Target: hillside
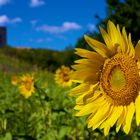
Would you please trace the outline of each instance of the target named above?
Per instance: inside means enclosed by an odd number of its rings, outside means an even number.
[[[69,49],[59,52],[61,51],[57,51],[42,49],[26,49],[12,48],[8,47],[6,48],[0,49],[0,53],[4,56],[5,55],[11,59],[12,57],[13,59],[15,58],[19,60],[19,61],[26,62],[32,65],[38,66],[39,68],[46,69],[51,71],[55,71],[56,69],[62,65],[65,65],[70,66],[73,62],[75,59],[74,51],[73,49]]]

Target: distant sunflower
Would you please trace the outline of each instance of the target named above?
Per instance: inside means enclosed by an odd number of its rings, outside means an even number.
[[[65,66],[61,66],[61,68],[57,69],[55,75],[55,80],[58,85],[65,87],[71,86],[72,85],[72,81],[70,80],[69,76],[71,72],[71,69],[70,68]]]
[[[78,48],[76,49],[76,53],[83,58],[74,62],[78,64],[73,65],[74,71],[71,76],[71,78],[79,83],[79,85],[72,89],[70,95],[77,97],[75,109],[80,111],[76,115],[78,116],[89,115],[87,122],[89,129],[91,126],[94,131],[97,128],[104,129],[104,134],[107,135],[109,131],[112,126],[116,125],[116,133],[122,127],[125,133],[128,134],[130,130],[132,120],[135,113],[136,119],[136,124],[139,125],[140,123],[140,74],[140,39],[134,49],[131,39],[131,34],[127,35],[125,28],[123,26],[122,33],[119,27],[119,25],[115,26],[110,20],[107,25],[107,33],[103,28],[99,28],[103,37],[105,43],[102,43],[87,36],[85,36],[85,39],[91,48],[95,50],[96,52]]]
[[[16,86],[18,83],[18,77],[15,75],[14,74],[11,78],[11,84]]]
[[[20,93],[26,98],[29,98],[32,94],[34,91],[35,93],[34,82],[33,76],[32,76],[28,74],[27,74],[25,75],[24,75],[20,77],[19,88]]]

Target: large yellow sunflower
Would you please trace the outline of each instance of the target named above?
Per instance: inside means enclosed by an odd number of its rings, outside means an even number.
[[[77,48],[75,53],[84,58],[74,61],[78,64],[73,65],[74,71],[71,76],[71,78],[79,83],[76,87],[71,90],[70,95],[77,97],[75,109],[80,111],[76,115],[78,116],[89,115],[88,120],[87,118],[88,128],[92,127],[93,130],[97,128],[104,129],[104,134],[107,135],[109,131],[112,126],[116,125],[116,131],[117,133],[122,126],[123,131],[127,134],[129,133],[131,127],[131,123],[135,113],[136,119],[136,124],[139,125],[140,123],[140,75],[139,77],[140,71],[140,40],[137,44],[134,49],[131,39],[131,34],[127,35],[125,28],[123,28],[121,32],[119,25],[115,26],[110,20],[107,25],[107,33],[103,28],[99,28],[103,37],[105,43],[102,43],[87,36],[85,36],[85,39],[91,48],[97,52]]]
[[[33,93],[35,92],[34,84],[34,80],[33,76],[32,76],[28,74],[21,76],[19,82],[19,90],[22,95],[26,98],[29,98],[32,94]]]
[[[67,87],[72,85],[72,81],[69,77],[70,73],[71,73],[71,69],[70,68],[63,65],[64,66],[62,66],[58,69],[56,71],[54,77],[55,75],[55,80],[57,84],[63,87]]]

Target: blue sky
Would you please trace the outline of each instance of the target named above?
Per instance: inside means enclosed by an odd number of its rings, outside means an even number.
[[[0,0],[0,26],[6,26],[8,33],[7,38],[8,36],[8,44],[12,46],[19,47],[45,48],[53,49],[57,50],[61,50],[65,49],[65,47],[70,45],[73,46],[75,45],[77,39],[82,36],[86,31],[91,30],[97,30],[95,26],[98,20],[93,15],[98,14],[103,19],[106,15],[106,0]]]

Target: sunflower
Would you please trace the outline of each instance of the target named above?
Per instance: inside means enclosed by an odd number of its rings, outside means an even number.
[[[15,86],[18,84],[18,79],[16,75],[13,75],[11,78],[11,84]]]
[[[26,98],[29,98],[32,94],[33,93],[35,92],[34,83],[34,81],[33,76],[32,76],[28,74],[22,76],[18,79],[20,79],[19,82],[19,90],[22,95]]]
[[[55,80],[57,84],[63,87],[67,87],[72,85],[72,80],[70,80],[69,76],[72,70],[70,68],[63,65],[63,66],[60,67],[62,68],[57,69],[54,76],[55,76]]]
[[[72,89],[70,93],[71,96],[77,96],[75,109],[79,111],[76,114],[76,116],[81,116],[88,115],[87,124],[88,122],[88,128],[92,128],[94,130],[97,128],[104,129],[104,134],[107,135],[109,131],[112,126],[116,125],[116,131],[117,133],[121,127],[126,134],[130,133],[129,132],[131,127],[131,123],[135,113],[136,119],[136,124],[139,125],[140,123],[140,75],[140,70],[139,72],[140,66],[140,39],[134,48],[131,39],[131,34],[127,35],[126,31],[124,26],[121,31],[119,25],[115,26],[113,22],[108,21],[107,26],[107,32],[103,28],[99,28],[104,40],[104,43],[98,42],[100,41],[95,40],[90,37],[85,35],[85,39],[91,48],[96,51],[91,51],[83,49],[77,48],[75,53],[83,58],[75,61],[76,64],[72,66],[75,71],[71,74],[71,78],[77,82],[77,86]]]

